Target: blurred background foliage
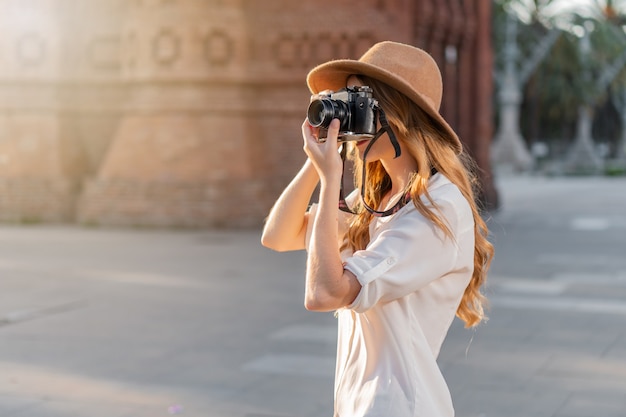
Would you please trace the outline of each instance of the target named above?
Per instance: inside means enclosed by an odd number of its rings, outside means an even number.
[[[496,52],[494,62],[495,80],[501,78],[508,57],[506,53],[506,31],[507,19],[514,19],[517,23],[517,67],[521,69],[536,49],[549,39],[551,33],[558,31],[558,36],[543,59],[538,64],[521,87],[523,97],[520,110],[520,130],[529,149],[538,143],[547,145],[552,158],[562,157],[574,141],[580,106],[590,106],[593,111],[592,137],[597,151],[604,159],[623,158],[624,148],[623,134],[626,129],[626,66],[626,0],[494,0],[493,15],[493,39]],[[496,111],[496,125],[500,122]],[[497,108],[498,99],[496,95],[494,102]],[[499,86],[496,81],[496,94]]]

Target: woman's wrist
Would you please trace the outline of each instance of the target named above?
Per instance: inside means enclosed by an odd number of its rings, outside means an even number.
[[[320,186],[331,187],[335,186],[339,188],[342,178],[342,171],[340,170],[329,172],[324,172],[322,176],[320,173]]]
[[[320,200],[324,194],[328,194],[333,197],[339,198],[338,195],[340,189],[341,177],[340,175],[336,177],[334,176],[329,177],[327,176],[320,178]]]

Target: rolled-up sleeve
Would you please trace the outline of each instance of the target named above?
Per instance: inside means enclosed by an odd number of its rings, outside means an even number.
[[[412,210],[383,226],[380,231],[372,240],[366,249],[357,251],[350,257],[344,260],[344,268],[354,274],[362,286],[358,296],[348,308],[358,312],[364,312],[376,304],[394,300],[416,291],[448,273],[454,268],[458,254],[458,248],[454,238],[456,223],[453,208],[447,207],[453,211],[447,213],[453,237],[447,236],[416,210]]]

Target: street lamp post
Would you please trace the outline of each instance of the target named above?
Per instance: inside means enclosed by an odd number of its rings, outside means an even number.
[[[564,169],[566,173],[600,173],[603,168],[603,162],[595,150],[592,135],[593,111],[593,102],[596,96],[595,92],[600,91],[608,85],[615,75],[611,76],[613,70],[612,66],[606,67],[598,82],[592,82],[592,75],[588,64],[591,51],[591,44],[589,34],[589,28],[585,28],[584,34],[580,40],[580,52],[582,67],[583,88],[588,89],[588,91],[583,91],[583,103],[579,106],[577,126],[575,141],[569,152],[566,156]]]
[[[621,87],[620,91],[613,96],[613,102],[617,109],[620,115],[620,119],[622,128],[620,137],[618,139],[616,147],[615,160],[622,163],[626,163],[626,87]]]
[[[518,69],[518,59],[520,55],[517,43],[517,20],[509,13],[506,20],[505,40],[503,48],[503,55],[505,62],[503,75],[498,78],[500,82],[499,100],[500,108],[500,122],[492,150],[493,163],[497,167],[518,172],[528,171],[534,166],[534,160],[532,155],[528,150],[519,127],[519,116],[523,96],[522,91],[523,87],[539,65],[545,58],[560,35],[560,31],[554,28],[539,41],[533,49],[531,54],[523,59],[523,63]]]
[[[519,111],[522,99],[522,85],[517,67],[517,61],[519,54],[519,50],[517,46],[517,21],[510,13],[507,17],[504,48],[503,53],[505,59],[504,74],[501,78],[501,84],[499,93],[500,115],[499,125],[492,150],[493,165],[500,169],[506,169],[516,171],[525,171],[531,168],[533,164],[532,156],[527,149],[519,128]]]

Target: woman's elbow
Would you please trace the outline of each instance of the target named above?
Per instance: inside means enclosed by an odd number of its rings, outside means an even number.
[[[268,224],[266,224],[262,231],[261,238],[261,242],[262,246],[273,250],[280,251],[280,243],[281,239],[278,239],[276,234],[272,227]]]
[[[336,300],[329,296],[322,296],[319,294],[305,294],[304,306],[306,310],[310,311],[319,312],[326,312],[335,310],[341,307]]]
[[[314,312],[326,312],[334,310],[331,308],[327,308],[327,306],[322,303],[320,303],[316,300],[312,300],[306,299],[304,305],[306,310]]]
[[[298,233],[290,233],[278,232],[267,228],[263,230],[261,238],[261,244],[265,247],[280,252],[292,251],[305,249],[304,238],[304,233],[302,228]]]
[[[275,250],[276,244],[275,240],[269,235],[264,231],[261,236],[261,242],[262,246],[266,247],[266,248]]]
[[[274,236],[263,233],[261,237],[261,242],[262,246],[275,251],[280,252],[285,252],[291,250],[288,246],[284,244],[284,240],[275,238]]]

